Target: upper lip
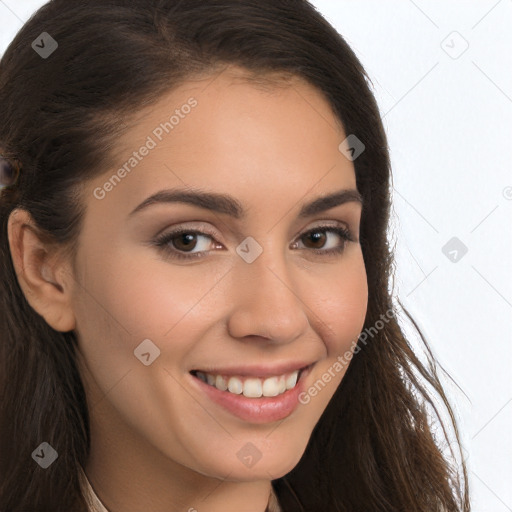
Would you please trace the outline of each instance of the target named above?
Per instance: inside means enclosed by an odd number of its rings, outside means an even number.
[[[304,369],[315,363],[313,362],[302,361],[292,362],[289,361],[278,364],[268,365],[254,365],[254,364],[235,367],[209,367],[195,368],[190,371],[194,372],[198,371],[215,375],[237,376],[260,377],[266,377],[277,376],[291,373],[297,370]]]

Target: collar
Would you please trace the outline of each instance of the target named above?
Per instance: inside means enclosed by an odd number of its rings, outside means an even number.
[[[86,500],[88,508],[88,512],[110,512],[103,504],[93,489],[87,477],[83,468],[79,464],[79,470],[82,492]],[[277,500],[273,487],[271,485],[271,490],[267,507],[265,512],[282,512]]]

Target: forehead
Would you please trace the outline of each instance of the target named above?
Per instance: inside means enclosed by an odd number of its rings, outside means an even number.
[[[229,69],[216,75],[186,82],[179,87],[163,95],[158,102],[140,111],[119,143],[118,166],[94,181],[93,186],[102,186],[117,173],[123,175],[108,191],[108,202],[122,201],[127,209],[148,195],[163,187],[188,186],[238,194],[242,202],[258,198],[258,194],[281,201],[288,195],[298,199],[314,189],[318,192],[336,187],[355,188],[354,165],[337,149],[346,134],[322,93],[309,84],[297,78],[261,77],[257,78]]]

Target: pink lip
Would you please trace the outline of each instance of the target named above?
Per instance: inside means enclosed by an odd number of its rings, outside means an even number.
[[[189,374],[193,384],[211,400],[242,420],[253,423],[260,424],[282,420],[288,416],[296,409],[299,404],[298,398],[304,387],[304,380],[311,370],[311,365],[302,371],[299,379],[295,387],[275,397],[246,398],[243,394],[239,395],[234,394],[227,391],[221,391],[214,387]]]

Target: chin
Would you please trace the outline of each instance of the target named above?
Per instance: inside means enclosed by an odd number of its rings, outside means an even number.
[[[234,457],[229,457],[227,451],[223,451],[218,458],[212,459],[208,465],[203,465],[203,467],[199,472],[206,476],[236,482],[245,482],[261,480],[277,479],[282,477],[294,469],[299,462],[305,450],[305,445],[302,444],[294,449],[280,449],[273,447],[267,452],[258,452],[247,442],[238,453],[234,452]],[[209,452],[208,457],[213,456]]]

